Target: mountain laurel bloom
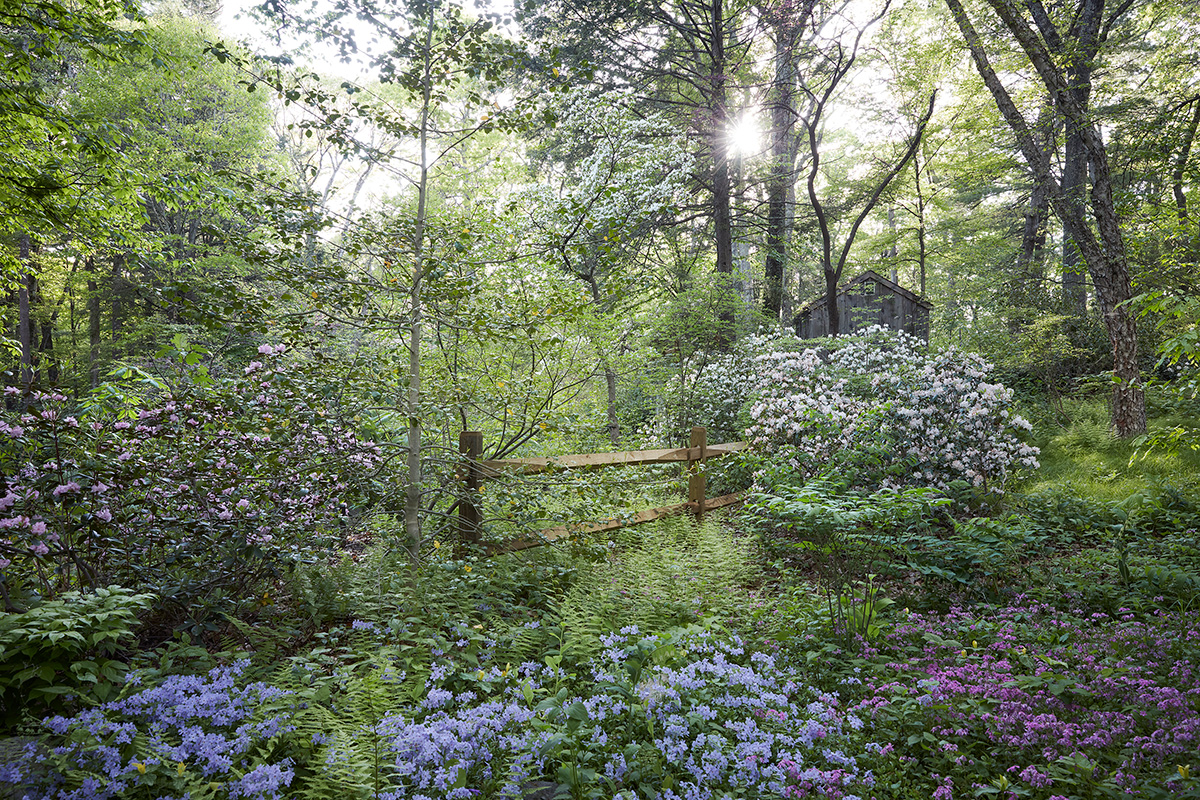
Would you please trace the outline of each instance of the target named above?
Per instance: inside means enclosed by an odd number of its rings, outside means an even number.
[[[819,347],[795,338],[778,337],[767,351],[756,356],[748,376],[757,395],[750,409],[749,441],[762,452],[779,454],[795,461],[807,478],[836,467],[857,454],[868,453],[879,466],[867,475],[886,487],[921,484],[943,489],[956,480],[1000,493],[1014,468],[1037,468],[1037,449],[1019,440],[1018,433],[1032,429],[1027,421],[1011,412],[1012,390],[989,379],[993,367],[979,356],[952,348],[938,351],[903,333],[877,327],[862,333],[822,341]]]

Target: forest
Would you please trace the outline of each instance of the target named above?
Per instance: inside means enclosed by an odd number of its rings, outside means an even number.
[[[1193,0],[482,0],[265,0],[0,0],[0,383],[0,800],[489,799],[1157,800],[1200,797],[1200,226],[1200,14]],[[901,302],[921,318],[889,327],[867,310]]]

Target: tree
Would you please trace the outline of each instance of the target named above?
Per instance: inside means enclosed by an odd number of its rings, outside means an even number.
[[[423,350],[428,334],[429,288],[459,291],[447,277],[439,250],[455,251],[469,247],[470,229],[456,236],[433,216],[437,173],[447,156],[478,134],[527,124],[526,107],[518,97],[502,111],[498,99],[505,73],[524,59],[518,45],[494,34],[491,19],[469,17],[458,4],[436,1],[378,5],[357,0],[340,0],[321,18],[294,16],[286,5],[270,9],[284,22],[334,47],[348,60],[359,59],[378,76],[378,92],[346,80],[337,95],[312,82],[296,83],[274,73],[259,76],[289,103],[306,104],[313,112],[297,127],[317,130],[336,122],[340,133],[331,140],[350,151],[362,151],[355,128],[375,128],[402,141],[382,167],[403,185],[412,208],[402,216],[380,215],[380,226],[358,225],[339,258],[320,264],[304,256],[311,240],[296,238],[286,224],[276,232],[265,256],[282,266],[279,276],[298,293],[312,293],[317,313],[380,336],[385,345],[400,347],[405,356],[398,406],[404,418],[406,477],[403,506],[406,543],[413,566],[418,562],[423,541],[422,518],[426,511],[423,432],[429,409],[424,392]],[[282,222],[295,215],[308,218],[308,231],[334,226],[334,220],[287,197]]]
[[[707,201],[681,216],[676,224],[686,224],[699,214],[711,220],[715,272],[730,277],[734,270],[734,232],[733,187],[729,141],[731,123],[737,116],[730,107],[738,75],[751,66],[751,48],[758,23],[750,17],[747,4],[722,0],[678,0],[662,3],[559,2],[527,3],[523,7],[523,22],[536,37],[558,48],[561,56],[592,75],[601,88],[623,95],[637,108],[667,113],[699,143],[695,185]],[[727,340],[733,337],[733,305],[723,303],[719,313],[728,330]]]
[[[51,1],[38,3],[6,2],[0,5],[0,47],[4,48],[6,63],[0,86],[0,203],[0,217],[10,235],[15,231],[36,232],[57,228],[70,222],[78,193],[97,183],[112,184],[121,176],[99,171],[122,143],[116,132],[94,120],[74,114],[62,101],[69,88],[71,74],[84,62],[125,60],[148,49],[144,32],[137,23],[143,18],[136,4],[110,0],[99,0],[69,5]],[[9,266],[12,253],[5,252]]]
[[[238,202],[250,194],[242,182],[270,162],[269,111],[264,94],[246,92],[242,74],[230,63],[220,63],[204,50],[216,32],[191,18],[168,14],[147,19],[145,35],[154,56],[100,63],[80,72],[73,84],[72,108],[81,118],[102,119],[121,133],[123,143],[114,156],[113,165],[139,177],[135,206],[119,226],[116,221],[94,230],[76,230],[87,240],[78,245],[83,256],[94,260],[89,272],[98,286],[97,262],[107,261],[110,266],[106,289],[115,340],[126,322],[121,305],[139,299],[146,319],[176,325],[187,323],[188,306],[201,305],[200,296],[246,272],[230,241],[250,231],[255,221],[240,211]],[[163,58],[170,59],[171,69],[163,67]],[[155,348],[169,335],[151,343]]]
[[[149,50],[136,4],[98,0],[77,4],[8,2],[0,5],[0,44],[7,60],[0,86],[0,197],[0,267],[16,298],[19,367],[12,380],[28,388],[34,381],[34,329],[40,253],[42,242],[59,242],[80,227],[91,228],[123,218],[136,199],[137,176],[113,164],[124,141],[119,132],[100,121],[74,113],[69,102],[73,74],[86,65],[127,60]]]
[[[806,26],[817,0],[803,0],[799,3],[784,0],[763,10],[763,14],[769,22],[773,43],[773,72],[766,103],[770,119],[770,166],[766,184],[767,216],[764,234],[764,274],[763,311],[778,322],[783,309],[784,284],[790,235],[794,219],[796,164],[800,141],[795,132],[797,89],[796,83],[798,52]]]
[[[854,204],[858,205],[837,251],[834,239],[837,222],[818,189],[822,163],[822,132],[835,94],[854,69],[866,30],[882,18],[891,3],[886,2],[869,21],[860,25],[833,10],[817,27],[831,30],[810,66],[810,71],[801,78],[800,89],[810,102],[799,118],[809,153],[809,166],[806,183],[808,197],[820,234],[822,263],[830,336],[841,332],[837,285],[841,278],[859,229],[895,178],[903,171],[916,153],[935,107],[936,91],[931,92],[923,110],[917,112],[913,131],[899,153],[877,161],[876,168],[857,192],[855,200],[842,206],[839,215],[850,216]]]
[[[587,143],[588,154],[579,154],[554,177],[555,186],[543,182],[520,198],[533,244],[549,252],[562,271],[585,285],[595,315],[610,322],[609,329],[624,329],[614,349],[624,350],[630,327],[618,322],[663,293],[660,257],[655,251],[656,235],[686,198],[687,178],[694,163],[685,143],[661,113],[640,120],[605,100],[580,92],[567,96],[556,135]],[[621,435],[617,409],[617,376],[612,357],[601,344],[598,349],[606,384],[608,437],[614,446],[619,444]]]
[[[1114,430],[1122,437],[1138,436],[1147,428],[1144,397],[1138,366],[1136,317],[1128,304],[1133,295],[1121,226],[1115,205],[1107,149],[1097,123],[1086,107],[1087,95],[1080,83],[1091,75],[1091,60],[1074,68],[1055,55],[1065,49],[1064,36],[1036,0],[1023,9],[1013,0],[988,0],[989,7],[1022,50],[1067,126],[1067,130],[1077,135],[1087,159],[1093,229],[1076,197],[1068,175],[1054,175],[1034,127],[1026,120],[991,65],[985,46],[960,0],[946,0],[980,74],[1017,139],[1018,145],[1038,184],[1045,187],[1052,207],[1083,257],[1095,287],[1099,308],[1110,338],[1114,359],[1114,384],[1111,413]],[[1127,0],[1103,23],[1095,21],[1103,17],[1104,0],[1083,0],[1075,9],[1082,33],[1109,28],[1133,3]],[[1084,42],[1082,52],[1072,51],[1073,58],[1095,53],[1089,40]]]

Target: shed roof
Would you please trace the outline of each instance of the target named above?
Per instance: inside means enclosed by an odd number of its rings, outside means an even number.
[[[871,270],[867,270],[848,282],[842,284],[838,291],[839,296],[847,294],[852,287],[867,281],[873,281],[908,300],[928,310],[932,309],[933,305],[922,297]],[[824,305],[827,298],[823,293],[821,296],[806,304],[799,309],[797,314],[803,314]]]

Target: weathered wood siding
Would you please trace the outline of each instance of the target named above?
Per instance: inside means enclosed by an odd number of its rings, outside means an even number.
[[[839,292],[838,305],[840,333],[857,332],[873,325],[883,325],[929,341],[929,307],[928,303],[873,273],[867,273],[848,284]],[[829,335],[828,315],[825,298],[821,298],[804,307],[796,318],[796,332],[802,338],[821,338]]]

